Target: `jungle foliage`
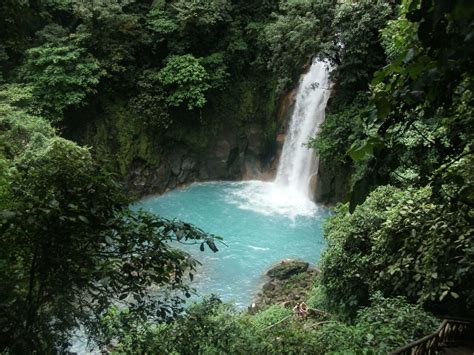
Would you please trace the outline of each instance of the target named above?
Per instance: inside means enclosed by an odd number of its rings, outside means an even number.
[[[398,18],[388,21],[378,37],[388,60],[374,75],[369,91],[360,91],[350,105],[335,105],[323,125],[321,133],[313,143],[322,159],[340,166],[352,166],[352,176],[348,204],[337,207],[326,227],[325,234],[329,244],[321,262],[322,272],[320,293],[327,296],[328,308],[344,317],[354,317],[357,307],[370,304],[370,296],[379,290],[387,297],[402,295],[438,314],[470,317],[474,316],[474,287],[472,283],[474,259],[473,210],[473,117],[472,113],[473,43],[474,6],[468,2],[435,0],[427,1],[407,0],[400,3]]]
[[[0,314],[0,353],[50,353],[66,351],[72,333],[80,326],[100,346],[115,344],[116,353],[315,353],[335,352],[384,353],[433,331],[438,321],[428,313],[474,316],[473,155],[474,3],[448,0],[358,1],[308,0],[89,0],[5,0],[0,3]],[[309,142],[336,174],[342,165],[352,171],[347,203],[337,206],[324,231],[329,244],[320,264],[322,273],[316,284],[309,304],[331,314],[328,319],[303,321],[278,305],[253,315],[244,314],[212,297],[183,311],[181,299],[193,292],[186,283],[197,262],[168,243],[186,241],[217,251],[214,237],[188,224],[130,210],[122,187],[117,182],[135,156],[132,140],[140,133],[139,154],[147,155],[150,136],[160,144],[180,141],[201,152],[213,138],[217,127],[232,121],[238,127],[258,121],[265,124],[271,141],[277,130],[269,118],[279,94],[294,86],[305,67],[317,56],[332,63],[334,88],[327,117],[318,136]],[[82,147],[60,135],[81,137],[91,121],[101,128],[92,148]],[[124,152],[118,162],[102,161],[110,145],[118,145]],[[113,143],[108,139],[113,129],[119,130]]]
[[[0,227],[1,236],[0,261],[1,290],[0,315],[1,349],[17,353],[61,351],[67,348],[72,332],[80,326],[92,334],[105,311],[113,304],[128,308],[139,319],[151,317],[164,320],[172,317],[181,310],[182,299],[192,291],[184,281],[198,263],[187,254],[168,245],[172,241],[187,241],[193,243],[205,243],[216,252],[213,237],[188,224],[129,210],[128,203],[119,184],[93,160],[89,150],[56,135],[54,129],[43,119],[8,105],[3,105],[0,121],[0,137],[2,173]],[[151,286],[159,288],[153,293],[148,292]]]
[[[167,324],[150,324],[144,327],[133,328],[132,332],[117,334],[117,330],[123,329],[122,325],[127,318],[127,314],[122,314],[116,311],[111,312],[104,320],[103,326],[111,338],[121,339],[114,350],[117,354],[137,351],[159,353],[194,354],[216,354],[221,353],[240,354],[257,353],[292,354],[306,353],[310,354],[331,353],[386,353],[425,334],[433,332],[438,324],[438,320],[424,311],[419,306],[408,304],[404,298],[384,298],[378,293],[372,297],[372,307],[360,309],[354,324],[348,324],[333,318],[325,321],[311,320],[303,320],[293,315],[291,310],[280,305],[275,305],[253,315],[244,314],[235,310],[231,305],[223,303],[213,296],[188,308],[186,314]]]

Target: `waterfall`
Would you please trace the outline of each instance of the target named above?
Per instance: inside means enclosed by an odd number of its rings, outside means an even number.
[[[325,117],[325,110],[330,94],[330,89],[331,83],[329,79],[329,75],[331,68],[327,61],[314,60],[308,72],[304,75],[300,81],[296,98],[295,108],[287,131],[285,141],[279,163],[275,182],[277,185],[287,187],[291,192],[310,197],[310,180],[313,175],[317,174],[318,162],[313,150],[305,146],[309,139],[316,135]]]
[[[270,216],[282,215],[293,220],[306,216],[318,216],[318,206],[311,201],[310,194],[310,180],[313,175],[317,174],[318,162],[313,150],[306,147],[305,143],[317,134],[320,124],[324,121],[326,105],[330,95],[331,83],[329,79],[329,74],[332,68],[326,61],[315,60],[308,71],[302,78],[299,84],[294,111],[290,121],[278,167],[276,178],[274,182],[255,181],[241,182],[240,187],[229,191],[228,199],[230,204],[237,204],[240,209],[253,211]]]

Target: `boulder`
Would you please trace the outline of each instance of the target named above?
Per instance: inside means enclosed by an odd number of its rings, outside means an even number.
[[[318,274],[318,269],[309,268],[309,263],[303,261],[291,260],[285,260],[268,270],[267,274],[270,278],[267,282],[262,285],[261,292],[258,293],[254,301],[255,304],[258,309],[264,309],[273,304],[281,304],[294,306],[296,302],[307,301],[315,278]]]
[[[285,260],[278,265],[270,269],[267,273],[268,276],[279,280],[284,280],[289,278],[294,275],[308,271],[309,263],[301,261],[293,260]]]

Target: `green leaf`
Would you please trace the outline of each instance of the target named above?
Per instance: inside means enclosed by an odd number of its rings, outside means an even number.
[[[373,153],[373,145],[368,142],[370,141],[367,140],[360,142],[351,147],[349,151],[346,153],[355,161],[359,161],[363,159],[368,155],[372,155]]]
[[[206,243],[208,246],[214,253],[218,251],[218,249],[215,244],[213,240],[207,240]]]
[[[383,144],[382,140],[378,137],[371,136],[366,139],[362,141],[355,142],[351,147],[347,153],[354,161],[359,161],[365,158],[370,155],[374,155],[374,150],[382,148]]]
[[[84,215],[80,215],[78,216],[79,220],[80,220],[85,223],[88,224],[90,223],[87,217],[83,216]]]
[[[451,290],[450,294],[454,299],[458,299],[460,297],[459,294],[455,293],[457,292],[452,292]]]
[[[377,98],[376,102],[377,114],[378,119],[382,120],[386,118],[389,114],[391,110],[391,104],[389,100],[385,97],[379,97],[381,98]]]

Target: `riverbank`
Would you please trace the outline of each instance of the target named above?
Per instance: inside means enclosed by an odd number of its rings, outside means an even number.
[[[265,274],[268,279],[263,285],[261,290],[257,295],[253,303],[249,308],[250,313],[261,310],[275,304],[280,304],[289,307],[293,307],[296,303],[303,302],[307,302],[311,290],[315,279],[320,273],[317,268],[311,267],[309,263],[301,260],[285,259],[269,269]]]

